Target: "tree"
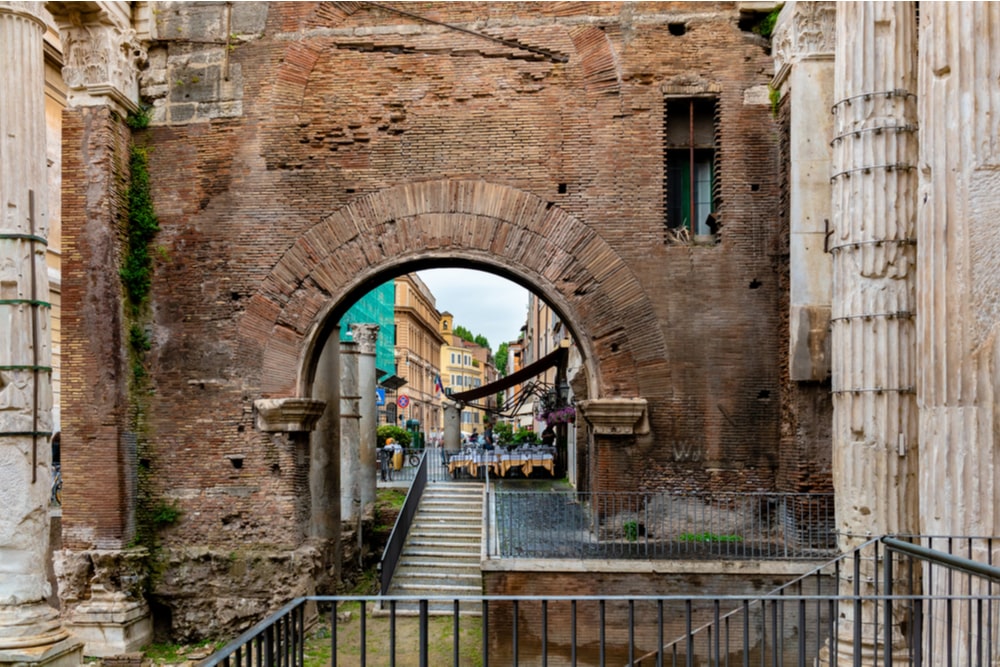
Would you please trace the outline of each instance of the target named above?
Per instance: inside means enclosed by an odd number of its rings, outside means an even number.
[[[505,377],[507,374],[507,369],[509,349],[509,344],[506,342],[500,344],[494,356],[495,364],[499,377]]]
[[[475,337],[473,342],[482,347],[488,350],[490,349],[490,345],[488,340],[485,336],[481,334],[477,334]]]
[[[453,334],[463,340],[470,342],[475,342],[474,336],[468,329],[461,325],[456,325],[453,329]]]

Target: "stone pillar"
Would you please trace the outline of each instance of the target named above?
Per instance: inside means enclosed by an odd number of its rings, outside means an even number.
[[[359,431],[359,477],[361,510],[363,514],[373,506],[376,498],[377,474],[376,458],[377,438],[377,415],[376,396],[377,374],[375,357],[379,326],[372,324],[351,324],[352,338],[359,346],[358,371],[358,393],[360,397],[359,410],[360,416]]]
[[[51,592],[46,573],[48,555],[52,412],[50,319],[45,251],[48,231],[45,126],[42,2],[0,2],[0,63],[6,81],[5,92],[0,95],[0,201],[0,449],[0,579],[0,665],[78,665],[82,659],[82,644],[60,625],[58,613],[45,602]]]
[[[126,383],[121,380],[128,365],[127,352],[116,342],[125,338],[122,286],[107,262],[121,249],[120,222],[123,218],[130,131],[124,121],[127,114],[138,108],[137,63],[146,57],[131,24],[131,4],[126,2],[77,3],[53,2],[46,4],[60,30],[69,107],[63,117],[63,169],[80,175],[63,183],[63,365],[74,370],[63,384],[62,470],[65,481],[62,523],[64,551],[56,555],[56,568],[62,583],[84,576],[90,588],[67,595],[60,589],[66,626],[86,641],[86,655],[104,656],[131,652],[149,640],[152,632],[151,617],[133,566],[142,557],[128,548],[136,534],[136,466],[137,430],[131,420]],[[116,330],[106,336],[92,336],[93,330]],[[72,187],[75,181],[86,181],[87,188]]]
[[[1000,5],[988,2],[920,4],[921,39],[919,48],[920,192],[917,222],[920,245],[917,257],[919,314],[917,394],[920,401],[920,533],[928,535],[1000,535],[1000,506],[996,503],[1000,482],[1000,423],[1000,374],[997,369],[1000,358],[1000,273],[997,261],[1000,245],[1000,105],[997,94],[1000,71]],[[951,584],[941,576],[926,592],[931,594],[980,595],[984,590],[968,590],[968,580],[960,576],[951,590],[944,589]],[[979,640],[970,632],[970,642],[956,643],[949,659],[958,665],[977,662],[965,652]],[[1000,563],[1000,553],[988,554],[980,541],[965,556],[984,562]],[[995,641],[983,664],[1000,664],[1000,648]],[[941,602],[927,612],[944,619],[946,610]],[[941,636],[932,636],[936,649],[945,647]]]
[[[913,534],[919,531],[917,498],[918,428],[916,393],[915,265],[916,257],[917,146],[916,123],[916,18],[914,2],[859,2],[838,4],[833,150],[833,232],[828,245],[833,257],[832,343],[833,463],[837,523],[841,550],[848,551],[873,536],[888,534]],[[874,604],[868,601],[861,609],[862,619],[855,618],[853,605],[842,605],[838,657],[847,662],[859,650],[865,663],[872,659],[875,638],[865,631],[865,646],[852,646],[854,622],[872,628]],[[879,563],[865,559],[859,589],[864,596],[875,593],[870,582],[880,576]],[[906,594],[909,572],[897,567],[897,594]],[[851,568],[844,568],[842,594],[854,591]],[[904,636],[897,624],[893,630],[893,644],[903,647]]]
[[[355,342],[340,342],[340,418],[341,432],[340,436],[341,484],[341,521],[349,523],[356,522],[360,517],[360,488],[359,484],[360,468],[359,448],[360,444],[360,399],[358,392],[359,346]]]
[[[455,452],[461,449],[461,407],[458,403],[448,400],[443,400],[442,405],[444,417],[443,446],[446,451]]]
[[[325,403],[327,407],[310,436],[310,461],[309,474],[311,503],[310,536],[324,540],[338,540],[340,533],[341,482],[340,469],[340,412],[339,327],[331,332],[320,354],[313,382],[312,397]]]
[[[790,284],[789,379],[796,382],[828,380],[830,372],[830,345],[829,334],[832,291],[832,259],[827,250],[828,225],[831,217],[830,139],[833,135],[833,118],[829,111],[833,104],[834,49],[836,2],[792,2],[780,15],[772,39],[776,71],[772,87],[788,97],[790,123],[789,158],[789,192],[790,224],[789,253]]]

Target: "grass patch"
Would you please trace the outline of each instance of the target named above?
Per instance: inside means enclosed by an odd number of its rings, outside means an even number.
[[[143,649],[145,659],[159,665],[170,664],[179,664],[193,659],[200,660],[209,655],[222,645],[212,640],[205,640],[198,643],[181,645],[169,643],[150,644]],[[191,655],[198,656],[192,659]]]
[[[738,535],[731,535],[718,534],[707,532],[701,533],[683,533],[677,539],[682,542],[742,542],[743,538]]]
[[[397,616],[395,624],[395,656],[390,656],[390,620],[388,616],[373,615],[373,605],[366,605],[366,629],[365,655],[367,664],[410,666],[419,665],[419,618],[409,616]],[[337,611],[339,620],[337,627],[338,664],[359,665],[362,648],[360,638],[360,605],[355,602],[339,604]],[[428,622],[428,665],[453,665],[454,619],[450,616],[430,616]],[[482,639],[482,619],[475,616],[460,616],[458,633],[459,653],[459,665],[466,667],[479,667],[483,664],[481,651]],[[307,639],[305,647],[305,667],[323,667],[331,664],[331,632],[328,617],[323,625],[315,630]]]

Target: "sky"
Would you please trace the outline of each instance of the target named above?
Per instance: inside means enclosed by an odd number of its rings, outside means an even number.
[[[463,326],[475,335],[481,334],[486,337],[494,354],[501,343],[516,340],[526,320],[528,293],[524,288],[504,278],[482,271],[449,268],[419,271],[418,275],[428,287],[436,300],[436,306],[439,311],[449,311],[454,317],[454,326]]]

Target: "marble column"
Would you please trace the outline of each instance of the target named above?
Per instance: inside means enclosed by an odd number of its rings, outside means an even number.
[[[360,438],[360,399],[358,390],[359,348],[358,343],[341,341],[340,346],[340,421],[341,429],[340,440],[341,482],[341,520],[345,523],[355,523],[360,517],[360,491],[359,478],[360,458],[359,454]]]
[[[1000,335],[1000,262],[1000,99],[998,85],[1000,78],[1000,5],[988,2],[920,3],[920,26],[918,104],[920,123],[920,193],[917,226],[920,244],[917,256],[919,317],[917,390],[920,403],[920,533],[928,535],[1000,535],[1000,453],[998,413],[1000,409]],[[955,642],[949,659],[956,664],[1000,664],[1000,645],[969,630],[969,641]],[[925,583],[930,594],[981,595],[986,587],[970,578],[956,577],[955,585],[942,576]],[[956,545],[964,556],[983,562],[1000,563],[1000,546],[991,554],[983,540]],[[942,619],[949,610],[939,601],[928,612]],[[971,657],[979,640],[994,652]],[[945,647],[942,635],[927,632],[939,650]]]
[[[377,474],[376,457],[377,438],[376,373],[376,345],[380,326],[372,324],[352,324],[351,328],[353,341],[359,345],[358,366],[358,393],[360,397],[359,410],[360,417],[359,430],[359,471],[360,501],[363,514],[374,505],[376,497],[376,478]]]
[[[833,441],[833,474],[836,497],[836,518],[841,550],[848,551],[874,536],[918,532],[917,466],[919,457],[916,394],[916,213],[917,191],[916,76],[916,8],[912,2],[838,3],[833,146],[833,218],[829,249],[833,257],[832,348]],[[859,652],[865,664],[884,649],[870,633],[876,608],[868,599],[857,619],[853,605],[841,605],[838,656],[843,663]],[[851,568],[845,568],[841,583],[842,593],[850,594],[857,586],[863,596],[875,593],[871,582],[880,576],[879,562],[864,559],[860,582],[854,582]],[[894,615],[893,648],[906,648],[900,624],[906,619]],[[909,572],[898,566],[895,594],[906,594]],[[853,646],[853,624],[864,624],[864,646]]]
[[[0,2],[0,62],[5,80],[5,91],[0,97],[0,217],[0,508],[0,648],[0,664],[76,665],[82,661],[82,645],[60,623],[58,613],[45,602],[51,591],[45,570],[48,554],[52,411],[50,318],[45,253],[48,230],[45,124],[42,2]]]

